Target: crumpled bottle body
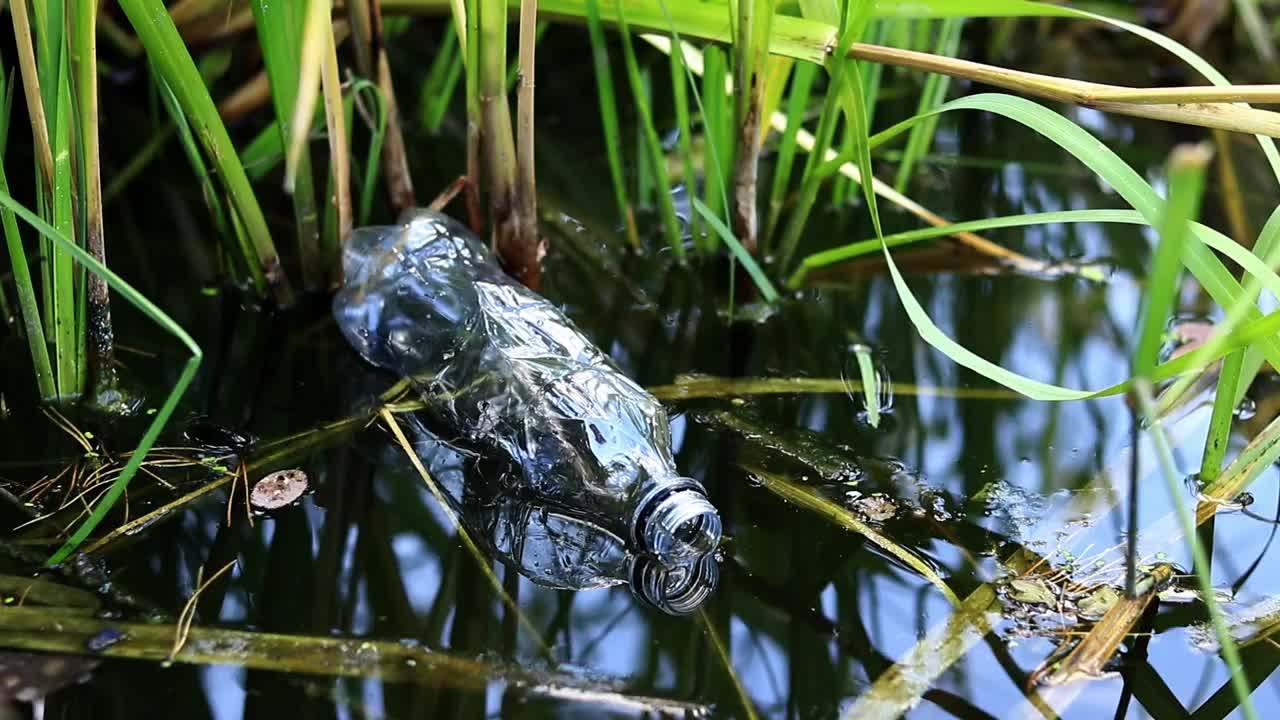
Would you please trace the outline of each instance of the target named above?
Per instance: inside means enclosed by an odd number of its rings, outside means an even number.
[[[720,520],[696,482],[679,476],[671,453],[668,417],[659,402],[623,374],[553,304],[505,276],[488,250],[465,228],[443,214],[422,210],[409,212],[400,225],[358,229],[344,252],[345,285],[334,300],[334,313],[345,336],[368,361],[414,379],[436,424],[454,434],[448,440],[470,447],[499,451],[521,471],[509,477],[508,490],[571,509],[671,563],[709,552],[719,540]]]
[[[646,555],[631,552],[622,538],[582,515],[532,499],[527,495],[502,491],[502,474],[515,471],[498,463],[483,463],[478,456],[445,442],[414,415],[401,415],[399,421],[408,431],[414,450],[475,542],[498,559],[540,586],[578,591],[628,584],[636,597],[668,614],[681,615],[694,611],[712,594],[719,580],[715,558],[707,554],[669,567]]]

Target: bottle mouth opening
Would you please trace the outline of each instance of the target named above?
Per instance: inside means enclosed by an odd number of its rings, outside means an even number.
[[[648,507],[638,531],[639,539],[644,548],[656,556],[660,561],[672,564],[712,552],[718,546],[722,531],[721,521],[717,511],[696,484],[690,481],[687,486],[673,488],[643,504]]]
[[[665,566],[648,556],[637,557],[632,570],[631,587],[633,594],[646,603],[670,615],[686,615],[693,612],[705,602],[716,589],[719,577],[719,567],[713,555],[705,555],[688,562],[674,566]]]

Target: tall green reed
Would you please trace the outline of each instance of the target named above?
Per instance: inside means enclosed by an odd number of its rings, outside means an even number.
[[[702,119],[704,152],[703,174],[704,178],[703,202],[716,217],[728,218],[730,210],[727,199],[730,191],[734,153],[733,106],[726,90],[725,78],[729,73],[727,56],[723,50],[716,46],[709,46],[703,50],[704,70],[699,106]]]
[[[238,221],[243,227],[254,255],[245,259],[247,263],[256,263],[278,303],[289,306],[293,301],[293,291],[282,267],[256,195],[223,123],[185,44],[160,0],[121,0],[120,4],[154,67],[173,92],[187,120],[225,187]]]
[[[36,292],[22,238],[13,212],[7,208],[0,209],[0,218],[14,278],[25,339],[31,355],[37,389],[44,400],[54,399],[58,395]],[[5,170],[5,159],[12,107],[13,85],[11,76],[6,75],[0,65],[0,128],[0,193],[9,194],[9,187]]]
[[[7,212],[19,217],[44,237],[66,251],[74,260],[105,281],[109,287],[176,338],[190,351],[191,355],[162,405],[157,410],[139,442],[132,452],[124,468],[97,502],[89,516],[50,558],[47,564],[54,565],[60,563],[76,550],[109,513],[116,502],[123,494],[175,409],[177,404],[194,377],[203,357],[202,350],[184,330],[157,306],[69,238],[16,201],[6,192],[0,192],[0,204]]]
[[[649,98],[631,38],[624,10],[619,5],[617,18],[626,70],[636,108],[638,131],[641,135],[641,144],[651,171],[660,215],[667,242],[676,257],[683,258],[685,254],[679,222],[675,211],[663,148],[655,126]]]
[[[620,125],[609,53],[603,31],[598,0],[586,0],[586,18],[590,41],[598,103],[612,188],[619,215],[624,220],[628,238],[633,247],[639,248],[639,238],[633,209],[630,202],[622,162]]]
[[[917,163],[928,151],[937,127],[937,115],[929,120],[913,127],[909,135],[895,178],[894,187],[900,192],[905,190]],[[916,115],[926,114],[940,105],[944,101],[950,82],[950,76],[930,73],[927,77],[920,95]],[[959,48],[963,18],[948,18],[938,22],[939,29],[934,54],[942,56],[954,56]],[[931,23],[922,20],[921,25],[927,28]]]
[[[101,162],[99,140],[98,68],[96,38],[98,3],[94,0],[77,0],[73,8],[72,56],[74,60],[80,180],[82,185],[80,213],[86,246],[90,254],[101,263],[106,263],[104,206],[101,177]],[[91,363],[94,397],[99,401],[111,403],[124,399],[118,394],[108,285],[97,274],[88,273],[85,291],[85,334],[80,338],[88,344],[87,362]]]
[[[270,84],[271,97],[276,117],[276,124],[283,146],[289,147],[294,125],[294,109],[298,101],[301,68],[313,60],[301,58],[301,36],[305,3],[270,2],[266,0],[253,0],[251,4],[264,64]],[[304,288],[314,291],[323,285],[327,259],[321,256],[319,244],[319,223],[310,151],[304,143],[297,151],[296,170],[292,172],[293,186],[288,190],[294,213],[294,223]]]

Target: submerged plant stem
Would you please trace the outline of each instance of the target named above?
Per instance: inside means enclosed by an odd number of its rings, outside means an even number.
[[[385,407],[380,410],[381,419],[402,449],[412,465],[438,502],[440,507],[490,583],[505,605],[514,613],[520,624],[534,639],[543,653],[550,657],[551,649],[542,638],[541,634],[532,624],[507,592],[494,572],[489,559],[477,546],[435,481],[425,467],[405,435],[391,410]]]
[[[74,11],[74,36],[76,79],[78,101],[81,159],[81,170],[85,185],[84,207],[85,211],[86,245],[89,252],[100,264],[106,265],[98,122],[99,117],[96,48],[96,21],[98,10],[98,0],[76,0]],[[113,331],[111,319],[109,289],[103,277],[89,272],[87,279],[87,320],[89,360],[93,373],[94,397],[103,397],[102,392],[111,390],[116,384]]]

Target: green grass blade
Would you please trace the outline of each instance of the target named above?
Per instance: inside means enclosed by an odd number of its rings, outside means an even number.
[[[0,211],[0,217],[14,278],[25,336],[31,356],[38,391],[42,399],[48,401],[54,399],[57,395],[53,371],[34,286],[25,250],[13,212],[6,208]],[[4,164],[7,134],[12,106],[12,78],[6,78],[0,66],[0,82],[3,86],[0,95],[3,99],[3,104],[0,108],[0,192],[8,195],[9,189]]]
[[[256,264],[267,279],[277,301],[283,305],[292,305],[293,295],[288,280],[283,272],[262,211],[226,129],[189,53],[161,0],[120,0],[119,5],[130,21],[149,58],[176,96],[183,110],[223,181],[254,248],[256,258],[245,257],[246,264]]]
[[[1274,62],[1276,54],[1274,42],[1271,35],[1272,31],[1267,25],[1258,6],[1257,0],[1235,0],[1234,4],[1240,21],[1244,28],[1255,51],[1261,60],[1268,63]]]
[[[1232,85],[1225,76],[1195,52],[1173,39],[1137,24],[1076,8],[1026,0],[882,0],[876,3],[877,17],[933,18],[952,17],[1067,17],[1105,23],[1133,34],[1173,54],[1203,76],[1213,85],[1222,86]],[[1257,140],[1275,176],[1280,183],[1280,152],[1272,138],[1256,134]]]
[[[763,255],[767,256],[772,248],[772,241],[790,181],[797,148],[796,138],[812,93],[812,86],[819,67],[811,63],[798,63],[795,68],[786,102],[787,126],[779,141],[770,192],[767,219],[762,239]]]
[[[899,192],[903,192],[920,158],[928,152],[937,126],[937,115],[913,127],[896,174],[894,185]],[[924,88],[920,96],[916,114],[924,114],[940,105],[945,99],[951,77],[938,74],[930,74],[926,80]],[[963,19],[959,18],[948,18],[941,21],[941,27],[935,53],[939,55],[954,56],[958,50]]]
[[[1138,341],[1134,358],[1134,375],[1148,380],[1156,364],[1175,297],[1183,247],[1188,235],[1188,223],[1197,216],[1203,188],[1203,173],[1210,152],[1204,147],[1176,149],[1169,164],[1170,194],[1159,224],[1159,238],[1148,276],[1148,286],[1143,295],[1143,306],[1139,316]]]
[[[252,261],[252,256],[243,252],[247,249],[240,243],[246,239],[243,234],[233,229],[228,221],[228,212],[212,179],[191,129],[175,95],[164,80],[153,73],[157,94],[177,131],[180,143],[200,187],[204,202],[210,214],[214,229],[228,256],[242,255],[248,275],[256,291],[264,297],[268,290],[267,279],[261,268]],[[234,239],[238,243],[233,246],[228,244]]]
[[[855,61],[844,59],[849,48],[864,32],[870,17],[872,3],[866,0],[854,0],[842,6],[843,14],[840,20],[839,39],[827,63],[829,85],[818,127],[815,144],[809,151],[802,180],[802,191],[781,242],[779,253],[779,267],[788,268],[816,199],[820,183],[838,166],[823,163],[832,145],[839,113],[843,113],[849,137],[855,150],[866,147],[867,127],[867,111],[859,67]],[[869,152],[856,152],[866,191],[871,220],[880,235],[878,210],[871,181]],[[825,19],[829,19],[830,9],[818,13]]]
[[[1006,228],[1063,223],[1120,222],[1145,224],[1143,217],[1134,210],[1121,210],[1098,209],[1089,210],[1057,211],[1004,216],[978,220],[953,223],[942,227],[931,227],[891,234],[883,236],[883,244],[892,248],[953,235],[960,232],[974,232]],[[872,238],[817,252],[806,256],[786,283],[790,289],[799,289],[810,271],[879,252],[882,240]]]
[[[1217,385],[1215,389],[1214,405],[1207,436],[1198,480],[1202,486],[1217,477],[1221,471],[1227,449],[1237,402],[1236,397],[1245,357],[1245,351],[1240,350],[1231,353],[1224,359]]]
[[[619,214],[626,224],[629,239],[633,247],[639,247],[639,240],[632,213],[623,169],[621,151],[621,133],[619,127],[618,112],[610,61],[601,23],[599,0],[585,0],[586,16],[590,41],[599,108],[612,187]]]
[[[853,348],[858,366],[868,423],[874,428],[879,428],[881,416],[880,396],[882,391],[881,378],[874,366],[870,350],[866,345],[858,344]]]
[[[258,132],[244,147],[240,152],[240,159],[248,177],[252,180],[257,181],[262,180],[278,165],[283,161],[284,152],[279,130],[277,123],[272,122]]]
[[[1157,455],[1166,485],[1175,506],[1178,520],[1193,557],[1194,570],[1213,629],[1220,645],[1221,653],[1231,677],[1231,684],[1245,720],[1256,720],[1257,716],[1253,706],[1238,649],[1229,629],[1209,573],[1209,559],[1197,533],[1195,515],[1187,505],[1182,477],[1177,468],[1162,422],[1157,415],[1156,405],[1150,385],[1144,378],[1134,385],[1142,410],[1148,421],[1148,431],[1157,449]]]
[[[463,65],[463,59],[455,25],[451,23],[446,23],[444,34],[421,88],[419,104],[419,115],[423,128],[432,134],[437,133],[444,114],[454,93]]]
[[[704,69],[701,92],[698,96],[698,107],[702,117],[704,144],[707,162],[704,162],[704,203],[720,218],[728,218],[728,175],[732,160],[732,144],[731,139],[732,107],[724,85],[727,72],[727,60],[724,51],[716,46],[709,46],[703,50]]]
[[[840,113],[839,92],[829,90],[824,97],[821,113],[819,117],[814,146],[809,150],[801,176],[801,191],[789,217],[778,247],[778,266],[784,269],[789,266],[817,197],[818,188],[823,177],[819,171],[823,164],[822,160],[831,148]],[[829,85],[834,86],[841,84],[848,71],[848,63],[837,61],[829,72]]]
[[[373,199],[381,164],[382,151],[387,130],[388,110],[384,95],[378,85],[367,80],[359,79],[351,86],[350,98],[364,97],[369,99],[373,111],[372,126],[369,130],[369,141],[367,146],[363,177],[361,183],[356,225],[367,225],[371,216]]]
[[[268,0],[253,0],[250,4],[254,16],[258,39],[270,87],[277,128],[281,135],[283,145],[287,147],[292,133],[293,117],[298,98],[302,63],[310,60],[301,61],[301,37],[305,2],[275,2]],[[323,285],[324,265],[319,246],[319,213],[317,208],[310,152],[304,143],[296,159],[297,169],[290,197],[293,208],[299,255],[305,287],[313,291]]]
[[[883,236],[884,245],[892,248],[952,235],[958,232],[980,231],[1045,224],[1090,223],[1116,223],[1149,225],[1147,218],[1135,210],[1098,209],[1090,210],[1056,211],[1007,216],[956,223],[941,227],[930,227]],[[1274,291],[1280,290],[1280,278],[1271,267],[1224,234],[1199,223],[1191,223],[1191,231],[1196,240],[1241,265],[1258,284]],[[872,238],[812,254],[806,258],[788,280],[787,286],[793,289],[800,288],[810,271],[859,257],[879,252],[882,241]],[[1249,297],[1251,292],[1247,287],[1242,296]],[[1257,288],[1253,287],[1251,296],[1256,298]]]
[[[192,353],[162,406],[155,415],[122,471],[96,505],[90,515],[48,561],[51,566],[67,558],[79,546],[110,511],[113,505],[127,487],[173,412],[200,365],[203,355],[199,346],[175,321],[126,282],[53,227],[25,208],[6,192],[0,192],[0,205],[20,217],[39,233],[66,251],[91,272],[103,278],[114,291],[180,341]]]
[[[1159,223],[1164,203],[1147,182],[1122,160],[1083,129],[1054,112],[1029,100],[1002,94],[982,94],[947,102],[934,113],[960,109],[981,110],[996,113],[1030,127],[1068,152],[1110,185],[1153,226]],[[1256,319],[1261,316],[1256,308],[1249,306],[1248,295],[1204,243],[1215,232],[1196,227],[1195,233],[1200,242],[1188,243],[1182,260],[1215,301],[1231,312],[1233,307],[1241,305],[1242,317]],[[871,137],[871,146],[887,141],[922,119],[917,116]],[[1241,248],[1229,248],[1228,244],[1215,249],[1265,272],[1260,261]],[[1280,362],[1280,340],[1268,337],[1259,343],[1269,362]],[[897,274],[890,258],[891,272]]]
[[[696,210],[713,230],[728,247],[733,256],[742,264],[760,292],[763,299],[768,302],[775,302],[778,298],[778,294],[763,271],[749,252],[734,236],[731,230],[713,212],[706,204],[696,197],[690,197]]]
[[[677,150],[681,166],[684,185],[688,197],[692,198],[696,197],[698,186],[693,147],[693,123],[689,100],[690,83],[684,61],[683,52],[670,52],[668,62],[672,87],[672,97],[676,117],[677,139]],[[688,224],[688,232],[696,244],[706,250],[710,250],[710,236],[705,236],[700,231],[697,213],[691,213]],[[673,38],[673,47],[678,46]]]
[[[70,255],[55,245],[52,249],[55,374],[59,396],[64,399],[78,398],[83,392],[85,379],[83,370],[81,297],[83,293],[83,279]],[[65,45],[62,45],[56,68],[56,83],[46,84],[55,90],[52,117],[53,125],[50,136],[54,162],[53,193],[51,211],[52,225],[75,242],[77,237],[73,207],[74,178],[71,160],[71,111],[69,70]],[[60,10],[53,19],[62,22]]]
[[[1170,189],[1158,226],[1159,236],[1147,276],[1148,281],[1138,318],[1137,341],[1134,353],[1133,374],[1140,387],[1149,386],[1164,338],[1167,321],[1175,302],[1184,246],[1188,237],[1189,221],[1197,217],[1203,189],[1203,175],[1211,153],[1206,146],[1180,146],[1174,150],[1168,166]],[[1139,479],[1136,471],[1131,471],[1129,479],[1129,498],[1130,510],[1127,516],[1126,591],[1130,598],[1137,598],[1139,518]],[[1148,426],[1157,418],[1148,414]]]
[[[627,72],[636,106],[638,121],[643,138],[643,145],[652,168],[660,212],[668,242],[677,258],[683,259],[685,254],[679,222],[675,212],[663,151],[652,116],[649,102],[634,50],[625,14],[619,6],[618,22]]]

